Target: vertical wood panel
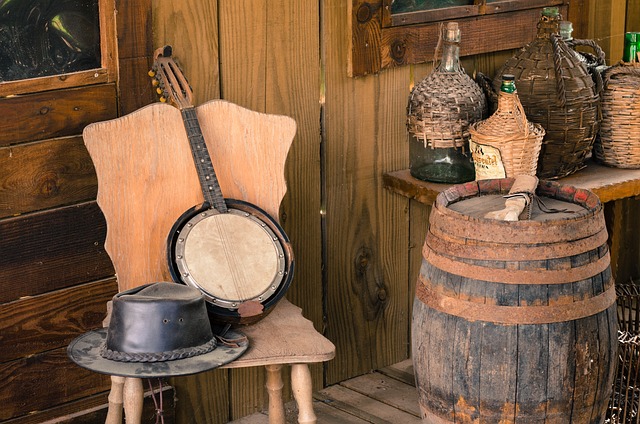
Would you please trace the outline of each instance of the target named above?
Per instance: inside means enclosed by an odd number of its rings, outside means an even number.
[[[631,31],[640,32],[640,0],[627,0],[626,21],[626,26],[625,31]]]
[[[191,0],[181,0],[179,1],[160,1],[152,2],[153,12],[153,48],[157,49],[165,45],[172,45],[175,60],[191,83],[194,94],[194,101],[195,105],[220,97],[218,55],[218,23],[217,2],[213,1]]]
[[[326,75],[326,99],[324,116],[325,134],[326,222],[327,260],[325,264],[327,279],[327,334],[337,347],[336,360],[329,362],[326,382],[330,384],[406,358],[408,348],[407,327],[409,322],[407,303],[409,296],[407,283],[408,267],[407,251],[408,237],[407,200],[382,189],[382,173],[407,165],[405,113],[410,83],[410,67],[399,68],[364,78],[347,77],[348,33],[346,1],[334,0],[323,2],[322,48]]]
[[[596,40],[605,52],[607,64],[611,65],[621,60],[624,41],[626,0],[589,0],[589,27],[587,33],[587,38]]]
[[[256,111],[265,112],[266,102],[267,55],[272,53],[267,50],[267,40],[268,34],[267,21],[268,17],[267,10],[270,3],[266,0],[221,0],[219,4],[220,70],[221,98]],[[262,367],[230,370],[231,377],[230,390],[231,402],[230,409],[232,418],[248,415],[264,408],[268,403],[265,388],[265,372]],[[294,255],[298,254],[294,249]]]
[[[221,94],[224,99],[257,111],[291,116],[297,122],[297,133],[287,159],[286,174],[288,192],[281,206],[280,221],[291,240],[296,261],[295,275],[287,296],[292,302],[302,307],[304,315],[315,323],[318,330],[322,329],[321,243],[320,228],[320,173],[319,162],[320,120],[319,19],[318,2],[307,0],[293,1],[255,1],[221,1],[220,6],[220,22]],[[232,417],[237,418],[266,406],[263,368],[232,370]],[[316,390],[322,385],[322,367],[314,366],[312,370]],[[286,383],[285,396],[290,396]]]
[[[267,54],[274,54],[267,51],[267,8],[270,3],[266,0],[219,0],[220,71],[221,97],[244,107],[261,112],[265,112],[266,102],[266,94]]]

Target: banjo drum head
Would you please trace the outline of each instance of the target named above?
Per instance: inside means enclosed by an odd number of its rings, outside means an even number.
[[[228,213],[219,213],[213,209],[204,210],[192,216],[178,232],[174,242],[174,261],[183,282],[201,290],[208,302],[221,308],[236,309],[242,302],[253,300],[263,303],[279,291],[280,285],[287,272],[287,259],[279,239],[270,227],[250,213],[229,207]]]

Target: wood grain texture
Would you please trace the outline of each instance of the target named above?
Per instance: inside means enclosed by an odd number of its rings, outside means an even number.
[[[0,114],[3,118],[0,122],[0,146],[6,146],[13,143],[37,140],[79,134],[85,126],[92,122],[114,118],[116,115],[115,84],[100,85],[46,92],[12,97],[0,98]]]
[[[381,176],[384,171],[407,163],[405,114],[410,85],[410,68],[398,68],[365,78],[349,78],[346,72],[348,51],[345,41],[349,36],[345,1],[323,2],[322,48],[325,54],[323,63],[326,77],[324,171],[326,190],[326,269],[327,337],[336,344],[338,360],[327,363],[326,379],[329,384],[406,358],[408,354],[408,332],[397,330],[408,328],[407,300],[410,296],[407,282],[408,270],[408,225],[405,200],[383,189]]]
[[[150,56],[153,50],[152,27],[153,22],[151,13],[152,9],[152,0],[119,0],[116,5],[117,13],[118,54],[120,60],[133,58],[137,58]]]
[[[41,411],[32,412],[3,422],[5,424],[34,424],[48,422],[54,422],[58,424],[92,424],[105,422],[108,406],[108,393],[103,392],[98,394],[90,396],[58,406]],[[164,424],[175,424],[175,409],[177,400],[174,388],[164,383],[162,389],[162,404]],[[148,389],[144,394],[142,419],[140,424],[156,424],[156,407]],[[159,391],[155,380],[154,394],[159,402]]]
[[[17,217],[0,220],[0,252],[0,281],[2,285],[0,292],[0,303],[10,302],[25,296],[32,296],[82,283],[113,276],[113,267],[103,247],[106,231],[106,225],[103,216],[95,202],[87,202]]]
[[[626,15],[626,22],[625,31],[629,32],[631,31],[640,32],[640,0],[627,0]]]
[[[158,101],[158,95],[153,88],[151,82],[148,72],[151,68],[153,60],[151,56],[146,57],[126,58],[120,60],[120,72],[119,91],[127,95],[119,95],[119,117],[133,112],[151,103]]]
[[[252,110],[266,112],[268,79],[267,54],[275,54],[267,49],[268,32],[271,28],[267,22],[269,2],[265,0],[220,0],[219,5],[220,71],[220,97]],[[283,50],[287,47],[281,46]]]
[[[218,23],[217,2],[204,2],[200,0],[184,0],[179,2],[152,2],[153,28],[157,29],[153,33],[153,45],[155,49],[168,45],[173,47],[174,60],[179,64],[183,72],[192,85],[195,106],[220,97],[219,70],[219,54]]]
[[[287,159],[286,168],[287,192],[280,208],[280,220],[292,243],[296,260],[295,275],[287,296],[293,303],[302,307],[303,314],[314,322],[316,329],[322,329],[322,291],[321,272],[322,250],[320,227],[320,119],[321,97],[318,3],[313,1],[220,1],[220,73],[221,94],[223,98],[253,110],[290,116],[296,121],[298,130]],[[264,382],[264,370],[260,368],[237,370],[232,371],[233,416],[238,417],[253,412],[253,408],[265,405]],[[316,390],[322,385],[322,365],[311,367]],[[289,387],[285,385],[285,397],[290,396]]]
[[[530,10],[513,11],[506,15],[500,14],[469,18],[457,19],[462,35],[462,39],[460,43],[460,56],[466,56],[511,49],[517,49],[534,40],[536,35],[536,26],[540,17],[540,9],[528,9]],[[438,38],[439,22],[409,27],[395,27],[382,30],[381,67],[384,68],[432,60]],[[567,6],[561,6],[560,11],[566,15]],[[505,18],[509,20],[509,25],[504,25]]]
[[[76,136],[36,142],[31,144],[0,148],[0,218],[21,214],[94,199],[97,191],[97,181],[93,165],[81,137]]]
[[[117,292],[116,280],[112,278],[69,288],[33,297],[25,298],[4,305],[0,311],[0,331],[3,343],[13,348],[0,351],[0,361],[4,362],[65,346],[76,337],[89,330],[102,327],[102,322],[106,314],[106,304]]]
[[[0,364],[0,400],[3,406],[0,410],[0,421],[16,417],[35,411],[47,409],[56,405],[80,399],[84,397],[108,390],[110,383],[109,377],[79,367],[67,357],[66,347],[56,349],[28,357],[6,362]]]
[[[286,299],[282,299],[268,316],[256,324],[241,329],[252,343],[246,353],[240,358],[222,367],[225,368],[239,368],[262,365],[324,362],[333,359],[335,352],[335,348],[332,343],[313,330],[313,323],[302,316],[302,309],[292,304]]]
[[[589,24],[587,34],[587,38],[596,40],[605,52],[607,65],[612,65],[620,61],[622,57],[624,41],[626,0],[589,0]]]

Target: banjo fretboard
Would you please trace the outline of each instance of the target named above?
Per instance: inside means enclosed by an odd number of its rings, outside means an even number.
[[[205,200],[220,213],[227,213],[227,207],[218,181],[213,166],[211,159],[206,146],[204,137],[197,119],[196,111],[194,107],[181,109],[183,120],[187,134],[203,195]]]

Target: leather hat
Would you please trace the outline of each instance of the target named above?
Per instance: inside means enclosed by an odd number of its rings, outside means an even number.
[[[213,334],[207,311],[204,297],[199,290],[182,284],[163,282],[158,282],[134,288],[117,294],[113,297],[111,317],[107,328],[87,332],[70,343],[67,350],[68,355],[77,365],[96,372],[127,377],[149,378],[188,375],[212,369],[228,363],[242,355],[248,347],[247,337],[236,330],[227,331],[223,338]]]

